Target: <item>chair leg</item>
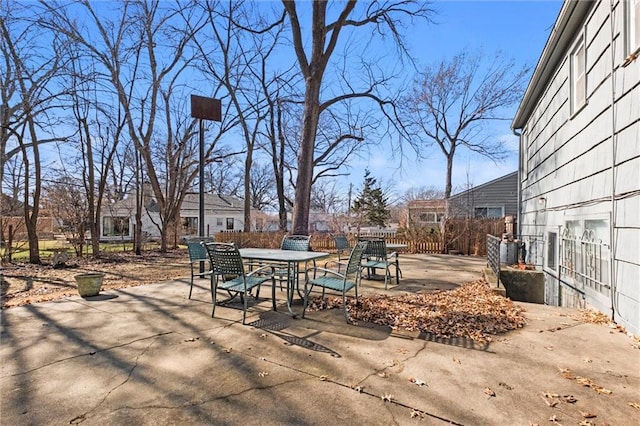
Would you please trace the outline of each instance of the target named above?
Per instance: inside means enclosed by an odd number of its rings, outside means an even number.
[[[189,292],[188,299],[191,299],[193,286],[194,282],[194,275],[193,268],[193,264],[191,264],[191,273],[190,288]]]
[[[216,304],[217,284],[217,278],[215,278],[212,274],[210,286],[212,297],[212,302],[213,304],[211,317],[213,318],[214,316]]]
[[[277,311],[276,303],[275,298],[276,300],[276,287],[275,278],[276,277],[272,276],[272,305],[273,311]]]

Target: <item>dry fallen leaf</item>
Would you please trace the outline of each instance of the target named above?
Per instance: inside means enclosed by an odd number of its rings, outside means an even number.
[[[640,404],[636,402],[630,402],[627,404],[634,408],[640,410]]]
[[[454,337],[466,338],[483,343],[491,341],[490,336],[523,327],[526,323],[522,308],[514,304],[511,300],[493,293],[489,285],[484,281],[474,281],[451,290],[443,290],[427,294],[407,294],[399,296],[376,295],[360,297],[357,302],[352,298],[348,298],[347,309],[352,318],[359,320],[388,326],[395,330],[419,331],[446,338]],[[328,297],[324,299],[316,295],[309,303],[308,310],[316,310],[342,308],[342,301],[340,297]]]
[[[425,382],[422,380],[415,378],[412,377],[408,380],[415,384],[419,386],[426,386],[426,382]]]
[[[385,402],[391,402],[393,399],[393,395],[391,394],[385,394],[381,396],[381,399]]]
[[[262,371],[258,373],[259,377],[265,377],[269,375],[269,373],[264,371]]]
[[[328,381],[329,377],[328,375],[322,375],[318,378],[322,381]]]
[[[498,385],[508,390],[513,390],[513,387],[503,382],[499,382]]]
[[[555,407],[558,403],[558,401],[554,399],[550,400],[543,396],[541,396],[541,398],[545,403],[547,406],[551,407]]]
[[[413,418],[424,418],[424,413],[418,410],[414,409],[413,408],[410,414],[410,417]]]
[[[569,403],[573,403],[577,402],[577,399],[572,395],[563,395],[562,399],[566,402]]]
[[[458,358],[454,356],[453,359],[452,357],[453,362],[460,364],[461,364],[461,362]]]
[[[581,416],[586,419],[587,418],[594,418],[598,416],[594,414],[588,412],[580,411]]]
[[[490,397],[495,397],[496,395],[494,391],[487,387],[485,387],[483,391],[486,394]]]

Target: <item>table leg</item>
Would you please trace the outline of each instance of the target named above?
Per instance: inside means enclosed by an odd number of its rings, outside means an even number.
[[[297,272],[296,268],[297,262],[288,262],[288,266],[287,293],[286,300],[287,298],[287,308],[294,319],[298,315],[293,311],[292,306],[293,294],[294,296],[296,282]]]

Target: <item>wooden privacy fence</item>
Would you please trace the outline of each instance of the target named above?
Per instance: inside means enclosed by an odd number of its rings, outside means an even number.
[[[488,234],[501,238],[506,229],[504,219],[450,219],[447,224],[447,235],[448,239],[447,250],[443,250],[440,233],[426,232],[413,232],[410,237],[396,235],[392,236],[387,233],[384,237],[388,243],[405,244],[409,247],[403,251],[410,253],[418,253],[431,254],[456,252],[467,255],[485,256],[487,252],[486,243]],[[240,247],[255,247],[278,248],[285,233],[281,232],[222,232],[214,234],[216,241],[233,242]],[[316,251],[336,252],[335,243],[330,233],[312,233],[311,247]],[[357,239],[357,234],[348,232],[347,237],[353,247]],[[370,232],[367,236],[375,236]]]

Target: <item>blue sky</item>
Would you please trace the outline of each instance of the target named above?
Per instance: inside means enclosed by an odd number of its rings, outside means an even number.
[[[419,23],[406,32],[411,50],[423,65],[433,64],[453,55],[465,48],[472,50],[480,49],[487,55],[501,49],[509,57],[515,58],[517,64],[528,64],[534,68],[544,47],[562,4],[560,0],[513,1],[435,1],[432,7],[437,11],[436,24]],[[400,194],[409,188],[433,186],[441,190],[444,186],[445,160],[443,154],[434,150],[427,160],[417,162],[412,158],[405,160],[403,168],[398,171],[398,163],[390,160],[389,150],[371,151],[370,157],[352,165],[350,180],[357,188],[362,183],[365,167],[385,187],[393,187],[395,193]],[[471,157],[459,151],[454,161],[453,186],[461,189],[468,182],[475,186],[517,170],[517,140],[510,128],[511,121],[507,120],[495,124],[491,130],[491,134],[504,140],[513,152],[504,163],[494,164],[491,160],[476,156]],[[511,120],[518,105],[514,105],[507,117]]]

